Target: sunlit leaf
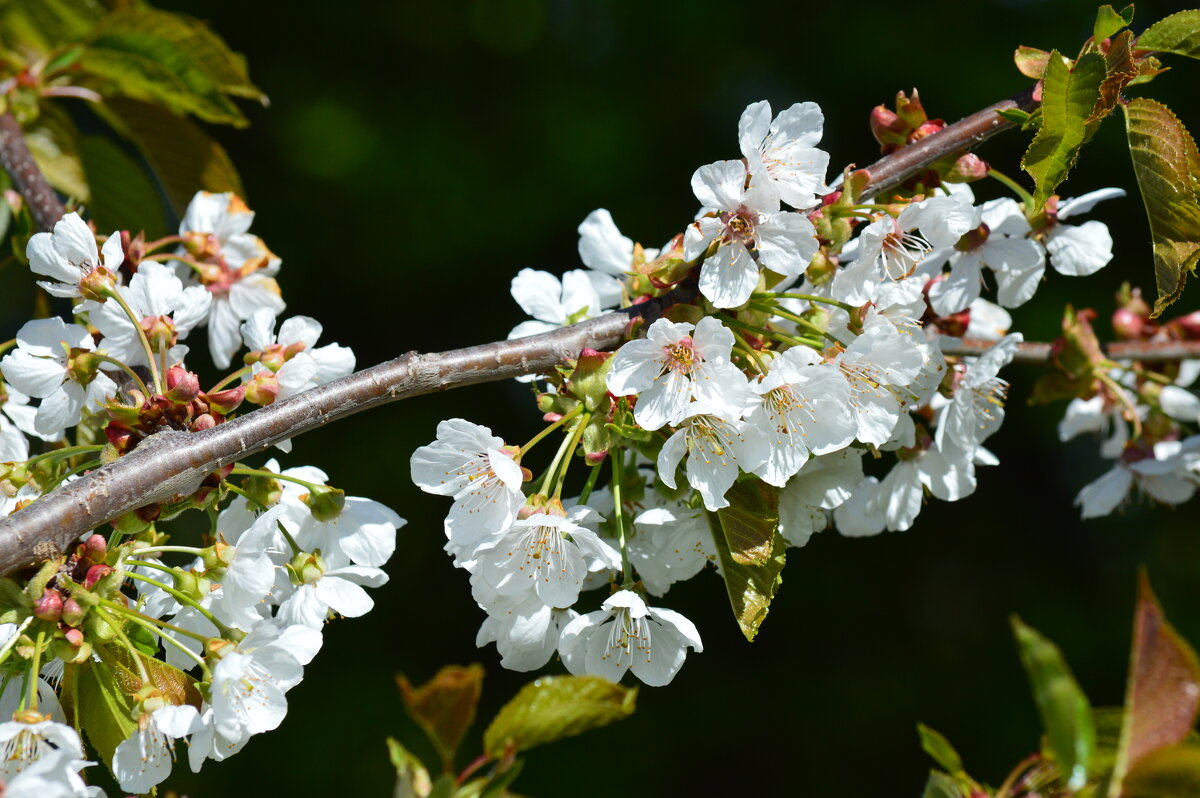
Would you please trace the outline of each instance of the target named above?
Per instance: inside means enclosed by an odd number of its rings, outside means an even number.
[[[635,709],[637,688],[626,688],[598,677],[551,676],[540,678],[522,688],[515,697],[502,708],[484,733],[484,750],[490,757],[499,758],[511,749],[518,752],[604,726],[628,717]]]
[[[19,42],[22,47],[31,47],[43,53],[50,51],[64,42],[75,40],[87,33],[101,17],[102,12],[97,3],[86,0],[10,0],[0,4],[0,38],[11,47]]]
[[[723,576],[736,621],[747,640],[753,641],[769,610],[770,604],[781,583],[781,574],[785,561],[786,541],[775,531],[778,523],[777,493],[762,492],[755,482],[737,483],[729,492],[731,507],[708,515]],[[767,559],[760,564],[751,564],[750,552],[759,552],[768,551]],[[747,508],[760,505],[761,516],[754,518]],[[745,509],[726,512],[733,509],[734,495]],[[769,545],[763,539],[768,533],[771,537]]]
[[[143,655],[139,655],[143,667],[146,671],[150,681],[171,703],[178,705],[191,705],[200,710],[202,697],[196,686],[196,680],[191,676],[157,658]],[[130,696],[134,694],[144,686],[131,655],[124,648],[114,647],[105,651],[105,663],[111,670],[120,689]]]
[[[1069,789],[1078,789],[1086,782],[1088,765],[1095,743],[1095,732],[1087,699],[1072,675],[1057,646],[1013,615],[1012,623],[1021,659],[1028,676],[1042,723],[1048,751],[1066,776]]]
[[[1035,48],[1021,45],[1017,48],[1014,54],[1014,61],[1019,71],[1024,75],[1032,79],[1039,80],[1043,77],[1050,56],[1049,52]]]
[[[1181,295],[1188,273],[1194,271],[1200,255],[1200,207],[1197,203],[1192,168],[1200,160],[1193,138],[1170,109],[1155,100],[1139,98],[1124,104],[1128,140],[1135,173],[1148,216],[1153,244],[1157,293],[1153,316],[1158,316]]]
[[[1110,4],[1099,7],[1093,29],[1093,40],[1097,44],[1103,40],[1112,36],[1131,23],[1133,18],[1134,7],[1132,4],[1127,6],[1120,12],[1116,12]]]
[[[918,724],[917,728],[923,750],[949,773],[956,774],[963,771],[962,761],[958,753],[946,738],[935,730],[922,724]]]
[[[1106,74],[1105,59],[1095,53],[1085,54],[1071,68],[1057,51],[1053,51],[1048,61],[1043,81],[1042,124],[1022,159],[1022,166],[1036,181],[1035,200],[1039,208],[1065,179],[1076,161],[1080,150],[1096,128],[1087,124],[1100,96],[1100,85]]]
[[[1200,798],[1200,745],[1186,744],[1157,750],[1145,756],[1131,769],[1125,778],[1122,795],[1126,798]]]
[[[481,695],[484,670],[478,663],[467,666],[444,666],[431,680],[415,688],[403,674],[397,674],[396,680],[408,712],[424,730],[442,758],[448,771],[463,737],[474,721],[477,704]]]
[[[65,113],[53,106],[45,106],[35,123],[24,131],[26,142],[35,161],[53,188],[66,195],[82,202],[87,202],[90,198],[89,186],[84,172],[78,146],[78,134],[73,123]]]
[[[1138,38],[1137,49],[1169,53],[1200,59],[1200,10],[1185,10],[1168,16],[1158,21],[1145,30]]]
[[[91,746],[96,750],[98,757],[106,766],[110,766],[116,747],[131,735],[136,728],[136,722],[131,718],[132,704],[127,693],[120,689],[115,675],[105,663],[89,661],[69,670],[77,671],[74,677],[75,713],[76,719]]]
[[[426,798],[432,790],[432,782],[429,774],[420,759],[406,749],[399,741],[389,737],[387,741],[390,760],[397,773],[397,780],[393,798]]]
[[[1119,101],[1121,93],[1125,88],[1138,74],[1138,69],[1133,57],[1132,44],[1132,35],[1127,29],[1112,39],[1109,49],[1105,56],[1106,74],[1100,86],[1100,97],[1085,123],[1090,125],[1100,121],[1114,109]]]

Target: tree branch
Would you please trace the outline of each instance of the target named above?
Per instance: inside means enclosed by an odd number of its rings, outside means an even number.
[[[1137,360],[1145,362],[1165,362],[1189,359],[1200,359],[1200,341],[1149,340],[1145,341],[1125,341],[1102,344],[1101,347],[1106,357],[1113,360]],[[974,339],[958,339],[942,337],[942,350],[945,355],[964,356],[977,356],[983,354],[992,346],[992,342]],[[1018,345],[1013,362],[1036,364],[1047,364],[1051,362],[1052,344],[1039,342],[1023,342]]]
[[[196,490],[203,479],[217,469],[326,423],[389,402],[456,387],[502,380],[549,369],[587,348],[611,349],[623,342],[632,319],[655,320],[669,304],[694,300],[696,287],[690,282],[663,297],[549,333],[435,354],[410,353],[196,434],[165,430],[147,439],[127,455],[60,488],[0,522],[0,575],[63,552],[82,534],[139,507],[185,497]],[[995,113],[998,108],[1032,108],[1032,91],[992,105],[868,166],[867,193],[886,193],[929,164],[951,153],[969,149],[1012,125]],[[49,230],[64,210],[29,156],[16,120],[6,113],[0,116],[0,159],[26,198],[40,227]],[[1025,344],[1021,359],[1046,360],[1050,345]]]
[[[39,229],[49,232],[65,212],[64,206],[38,167],[25,143],[24,137],[19,124],[10,112],[0,113],[0,162],[11,177],[17,189],[28,204],[33,218]]]

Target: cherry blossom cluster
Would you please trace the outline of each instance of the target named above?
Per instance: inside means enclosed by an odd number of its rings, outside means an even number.
[[[27,582],[6,581],[0,605],[0,734],[6,754],[0,767],[6,795],[96,795],[79,774],[87,762],[77,727],[128,793],[148,793],[171,772],[177,743],[186,739],[191,768],[236,754],[252,736],[279,727],[287,711],[287,696],[321,646],[324,624],[333,616],[359,617],[374,606],[366,589],[381,586],[403,519],[377,501],[344,496],[317,467],[286,468],[271,460],[257,469],[237,463],[212,474],[195,493],[143,508],[114,521],[110,532],[86,534],[68,555],[50,560]],[[8,516],[76,475],[123,456],[161,430],[201,431],[225,422],[245,404],[264,406],[353,372],[354,354],[338,344],[317,345],[323,329],[312,317],[296,316],[277,322],[285,307],[276,278],[281,261],[249,230],[254,214],[233,194],[200,194],[191,202],[177,234],[152,242],[120,230],[101,238],[74,212],[29,241],[28,264],[51,296],[73,299],[69,320],[57,316],[29,321],[1,349],[0,366],[0,516]],[[207,348],[218,370],[237,366],[207,390],[186,364],[191,332],[207,328]],[[187,510],[205,511],[208,531],[200,541],[173,540],[170,520]],[[108,720],[78,709],[84,684],[100,685],[86,700],[116,707]],[[72,697],[59,697],[59,686],[71,685]]]
[[[1064,442],[1087,432],[1102,438],[1098,454],[1114,462],[1111,468],[1081,490],[1075,500],[1084,518],[1106,516],[1128,502],[1136,492],[1159,504],[1174,506],[1189,501],[1200,487],[1200,397],[1190,389],[1200,375],[1200,361],[1190,360],[1150,364],[1138,361],[1114,362],[1102,356],[1091,329],[1091,312],[1069,313],[1064,325],[1077,367],[1061,368],[1071,358],[1059,357],[1060,368],[1069,381],[1067,392],[1059,388],[1050,399],[1072,394],[1057,433]],[[1193,312],[1164,323],[1150,319],[1150,308],[1137,291],[1125,286],[1118,296],[1119,306],[1112,316],[1113,330],[1124,340],[1154,342],[1200,340],[1200,312]]]
[[[643,247],[621,233],[606,210],[592,212],[579,227],[582,267],[561,276],[524,268],[512,282],[512,295],[531,319],[511,330],[511,339],[541,332],[674,292],[682,299],[614,352],[582,351],[575,362],[534,381],[537,406],[549,426],[520,447],[463,418],[440,423],[435,441],[412,455],[412,478],[422,489],[454,500],[445,522],[446,550],[469,575],[473,597],[486,614],[476,642],[495,644],[505,666],[522,671],[541,667],[557,654],[568,671],[619,680],[627,669],[650,686],[668,683],[702,641],[692,621],[656,604],[672,585],[714,564],[730,579],[722,514],[746,513],[734,488],[748,483],[778,511],[778,535],[789,546],[804,546],[813,533],[832,527],[848,537],[909,529],[929,497],[955,502],[976,490],[976,467],[999,462],[983,444],[1002,424],[1007,383],[998,376],[1022,340],[1006,310],[1028,302],[1044,278],[1047,260],[1060,275],[1090,275],[1111,260],[1111,238],[1101,221],[1067,224],[1101,200],[1124,195],[1113,188],[1035,209],[1030,194],[971,155],[908,182],[891,196],[863,196],[867,175],[849,170],[827,187],[828,154],[818,149],[824,118],[815,103],[798,103],[776,115],[765,101],[747,107],[737,127],[741,157],[699,167],[690,181],[699,210],[693,222],[658,249]],[[978,204],[966,181],[989,174],[1019,194]],[[995,342],[978,358],[948,358],[941,353],[947,335]],[[529,451],[554,432],[561,446],[536,477]],[[922,113],[904,132],[913,141],[934,125]],[[563,498],[566,484],[583,486],[573,498]]]

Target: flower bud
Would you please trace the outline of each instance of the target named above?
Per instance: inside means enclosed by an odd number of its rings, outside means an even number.
[[[825,250],[821,249],[815,254],[806,271],[807,278],[815,285],[823,285],[833,278],[837,271],[837,265],[836,260],[830,257]]]
[[[318,550],[311,553],[298,552],[286,566],[290,579],[294,585],[315,584],[324,576],[326,566]]]
[[[1126,308],[1118,308],[1112,315],[1112,326],[1116,336],[1124,340],[1136,339],[1142,337],[1144,324],[1144,320],[1141,316]]]
[[[158,352],[166,351],[177,343],[177,334],[174,320],[169,315],[160,315],[156,316],[148,316],[142,319],[140,325],[145,333],[153,351]]]
[[[80,280],[79,288],[82,298],[102,303],[115,294],[117,282],[116,275],[106,267],[100,266],[91,271]]]
[[[226,416],[236,410],[245,399],[245,386],[239,385],[232,388],[202,394],[201,398],[207,403],[211,411]]]
[[[87,638],[104,643],[112,642],[117,636],[117,632],[100,614],[89,614],[84,621],[84,631]]]
[[[61,621],[67,625],[73,627],[78,627],[86,616],[87,612],[74,597],[69,597],[62,603],[61,614]]]
[[[46,589],[41,596],[34,604],[33,615],[42,621],[58,622],[62,616],[63,608],[63,602],[61,594],[55,589]]]
[[[345,507],[345,492],[334,488],[314,486],[313,490],[301,497],[301,501],[307,506],[315,519],[323,522],[333,520],[339,516]]]
[[[67,370],[72,380],[81,385],[87,386],[95,377],[101,362],[93,352],[85,349],[73,348],[70,352],[68,360]]]
[[[198,432],[213,428],[217,423],[215,419],[211,414],[206,413],[197,417],[190,425],[190,430],[194,432]]]
[[[107,554],[107,542],[104,536],[97,534],[91,534],[83,544],[83,555],[88,559],[95,563],[103,562]]]
[[[77,629],[68,629],[63,638],[55,639],[52,644],[51,651],[55,657],[69,664],[81,664],[91,659],[93,650],[91,644],[85,640],[82,632]]]
[[[1200,311],[1194,311],[1192,312],[1173,320],[1165,326],[1184,340],[1196,340],[1200,339]]]
[[[874,107],[870,115],[870,125],[872,133],[881,146],[882,152],[887,153],[904,146],[909,128],[894,112],[882,105]]]
[[[274,374],[269,371],[260,371],[248,382],[244,384],[245,394],[245,399],[253,404],[264,406],[272,404],[277,397],[280,389],[278,381]]]
[[[196,399],[200,394],[200,387],[198,375],[179,366],[173,366],[168,369],[166,376],[167,396],[172,402],[179,404],[186,404]]]
[[[911,98],[902,91],[898,92],[895,101],[897,115],[910,130],[917,128],[926,122],[928,118],[925,110],[920,100],[918,91],[914,87]]]
[[[84,587],[91,590],[100,580],[112,573],[113,569],[109,566],[103,563],[99,563],[91,566],[88,570],[84,582]]]
[[[987,176],[989,167],[986,161],[973,153],[967,153],[957,159],[951,171],[943,178],[945,182],[958,183],[965,183],[979,180]]]

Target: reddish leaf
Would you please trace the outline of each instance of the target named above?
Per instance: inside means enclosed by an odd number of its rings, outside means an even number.
[[[409,713],[423,729],[440,754],[448,772],[452,767],[454,754],[465,733],[474,721],[476,708],[481,693],[484,670],[478,663],[466,667],[458,666],[444,666],[429,682],[415,688],[403,674],[397,674],[396,680]]]
[[[1132,34],[1126,29],[1112,39],[1109,49],[1105,55],[1106,63],[1106,75],[1100,86],[1100,95],[1086,123],[1092,124],[1106,117],[1116,106],[1125,87],[1138,75],[1138,67],[1134,62],[1132,46]]]

